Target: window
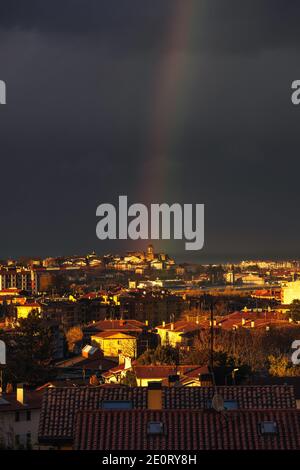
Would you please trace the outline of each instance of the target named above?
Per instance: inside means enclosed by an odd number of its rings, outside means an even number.
[[[117,410],[123,409],[127,410],[128,409],[132,409],[133,407],[132,401],[123,401],[113,400],[109,401],[107,400],[102,402],[102,407],[103,409],[112,410],[116,409]]]
[[[268,434],[270,435],[275,434],[278,432],[277,423],[272,421],[264,421],[260,423],[259,426],[260,433],[264,435]]]
[[[236,400],[225,400],[224,402],[224,406],[225,410],[231,410],[238,409],[238,404]]]
[[[15,413],[15,421],[18,422],[20,421],[20,413],[21,412],[17,411]]]
[[[149,422],[147,428],[147,433],[150,435],[159,435],[163,434],[164,428],[164,426],[162,422]]]
[[[237,400],[224,400],[224,409],[227,410],[233,410],[238,409],[238,404]],[[206,405],[207,408],[212,408],[212,400],[207,400]]]
[[[15,446],[19,446],[20,444],[20,435],[16,434],[15,437]]]
[[[32,411],[28,410],[26,412],[26,420],[29,421],[31,420],[31,412]]]

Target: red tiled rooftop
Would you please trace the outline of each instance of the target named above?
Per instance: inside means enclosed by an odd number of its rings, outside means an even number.
[[[157,410],[87,411],[79,412],[76,420],[74,446],[75,450],[169,450],[180,450],[184,451],[195,450],[300,450],[300,410],[240,410],[223,413],[218,413],[213,410]],[[277,423],[277,433],[273,435],[262,435],[259,429],[260,423],[270,421]],[[161,422],[163,426],[163,435],[149,435],[147,431],[149,422]]]
[[[173,365],[163,365],[159,366],[155,365],[135,365],[134,368],[135,373],[138,379],[161,379],[166,378],[170,375],[175,375],[178,373],[181,375],[186,375],[198,377],[200,373],[208,373],[208,367],[201,367],[197,365],[181,365],[177,366]]]
[[[111,369],[115,364],[115,362],[106,358],[102,357],[89,357],[89,358],[78,355],[78,356],[56,363],[56,367],[61,368],[84,369],[97,370],[101,370],[106,371]]]
[[[196,321],[194,322],[182,320],[175,322],[157,326],[156,328],[168,330],[176,332],[181,332],[185,333],[195,331],[202,328],[201,324],[202,322],[197,323]]]
[[[111,386],[103,387],[74,387],[52,388],[46,389],[44,393],[39,429],[39,437],[42,442],[62,441],[67,442],[72,441],[73,437],[75,415],[79,411],[101,409],[103,400],[132,400],[134,409],[147,409],[147,387],[131,387]],[[217,387],[217,390],[225,400],[236,400],[239,409],[271,409],[296,408],[293,386],[276,385],[274,386],[229,386]],[[215,387],[163,387],[163,409],[180,409],[184,408],[194,410],[207,408],[208,400],[212,399],[215,392]]]
[[[145,326],[145,324],[137,320],[125,319],[127,320],[102,320],[95,323],[89,324],[87,328],[90,329],[94,329],[100,331],[130,331],[141,332]]]
[[[224,330],[230,330],[235,327],[242,328],[251,328],[251,322],[254,322],[254,328],[252,329],[264,328],[268,326],[295,327],[295,324],[290,322],[284,318],[276,311],[251,312],[237,311],[225,316],[215,318],[216,322],[216,328],[218,327]],[[203,328],[209,328],[210,324],[208,321],[207,324],[202,323]]]

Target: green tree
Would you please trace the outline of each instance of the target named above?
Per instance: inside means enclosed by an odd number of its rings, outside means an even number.
[[[170,346],[158,346],[158,348],[145,351],[137,360],[139,364],[147,365],[151,364],[156,365],[162,365],[175,364],[179,362],[179,352],[177,349]]]
[[[133,387],[137,386],[137,382],[135,372],[131,370],[128,370],[125,377],[121,379],[121,383],[128,386]]]
[[[49,378],[49,373],[51,369],[51,365],[53,349],[53,344],[51,328],[48,322],[45,322],[37,313],[33,312],[26,318],[19,320],[19,324],[13,332],[8,333],[4,332],[1,337],[5,342],[7,346],[7,366],[4,373],[5,382],[10,382],[14,383],[21,382],[25,382],[31,384],[36,384],[41,383]]]
[[[271,355],[268,359],[269,359],[269,371],[270,375],[279,377],[298,376],[300,375],[300,366],[296,366],[292,365],[290,361],[288,356],[284,355],[276,356]]]
[[[300,300],[294,300],[291,305],[291,307],[289,311],[289,315],[293,320],[294,321],[300,321]]]

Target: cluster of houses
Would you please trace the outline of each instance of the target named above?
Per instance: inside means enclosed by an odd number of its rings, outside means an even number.
[[[167,384],[150,380],[147,386],[131,387],[123,385],[91,384],[85,387],[74,383],[64,386],[51,383],[32,391],[25,390],[23,386],[19,385],[16,392],[10,391],[0,396],[0,447],[5,448],[23,449],[94,450],[179,450],[300,450],[300,402],[299,390],[292,385],[215,386],[208,384],[192,388],[171,380]]]
[[[148,322],[144,323],[137,320],[124,319],[114,320],[103,320],[89,324],[83,330],[83,339],[77,355],[56,363],[57,377],[62,380],[97,380],[99,384],[120,384],[125,383],[129,372],[136,386],[147,386],[149,382],[156,381],[166,386],[169,382],[169,377],[174,375],[178,383],[187,386],[200,386],[209,382],[207,367],[201,368],[195,364],[171,366],[167,365],[144,365],[136,359],[146,351],[155,349],[158,345],[167,346],[186,351],[190,350],[196,338],[201,338],[202,333],[211,328],[211,322],[208,318],[185,319],[168,323],[164,322],[154,328],[149,327]],[[290,328],[295,324],[290,320],[283,319],[279,313],[275,311],[250,312],[245,309],[240,312],[236,312],[213,320],[213,329],[218,330],[236,330],[240,328],[253,330],[258,329],[267,331],[271,328]]]
[[[144,365],[135,360],[140,353],[158,344],[189,348],[193,338],[211,326],[208,319],[184,320],[159,325],[153,330],[148,325],[137,320],[120,320],[94,321],[84,329],[83,346],[79,354],[57,363],[58,376],[56,380],[45,384],[34,390],[28,390],[20,383],[15,391],[10,386],[0,396],[0,448],[33,449],[128,450],[132,449],[153,450],[300,449],[300,382],[296,376],[288,386],[285,382],[273,384],[216,386],[208,367],[194,364],[178,365]],[[282,322],[276,312],[252,312],[242,311],[223,317],[214,324],[214,328],[262,328]],[[129,371],[134,377],[134,384],[127,380]],[[287,328],[291,322],[286,321]]]

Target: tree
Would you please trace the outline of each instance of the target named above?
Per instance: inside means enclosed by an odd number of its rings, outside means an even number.
[[[287,355],[281,355],[276,357],[272,355],[270,356],[269,357],[269,371],[270,375],[280,377],[296,376],[300,376],[300,366],[293,366],[290,361]]]
[[[291,305],[291,307],[289,311],[289,315],[293,320],[294,321],[300,321],[300,300],[294,300]]]
[[[67,331],[66,336],[67,341],[68,345],[68,348],[70,352],[73,352],[75,347],[78,342],[82,341],[83,337],[83,333],[82,329],[78,326],[74,326]]]
[[[158,346],[158,348],[145,351],[137,360],[139,364],[148,365],[152,364],[155,365],[162,365],[175,364],[179,362],[179,352],[177,349],[170,346]]]
[[[270,365],[269,360],[269,356],[279,357],[281,355],[287,355],[290,351],[291,345],[294,339],[299,337],[300,333],[300,329],[298,325],[282,328],[271,327],[267,332],[265,329],[252,329],[240,328],[237,330],[224,330],[216,328],[214,334],[214,349],[215,353],[226,353],[228,360],[232,361],[235,368],[239,368],[238,376],[243,370],[243,375],[251,373],[262,372],[268,372]],[[210,332],[207,330],[201,332],[200,337],[195,339],[191,350],[183,355],[183,362],[204,365],[209,364],[210,358]],[[293,374],[297,371],[295,368]]]
[[[5,382],[17,383],[18,382],[26,382],[32,384],[36,384],[41,383],[49,378],[49,374],[51,367],[53,348],[53,343],[51,327],[49,323],[40,318],[39,313],[32,312],[25,319],[20,319],[18,325],[13,332],[8,333],[4,332],[0,337],[5,341],[7,348],[7,365],[4,376]]]
[[[129,369],[126,373],[125,377],[121,379],[121,384],[123,384],[132,387],[136,387],[137,385],[136,375],[135,375],[134,371],[130,370]]]

